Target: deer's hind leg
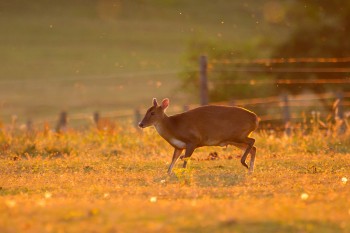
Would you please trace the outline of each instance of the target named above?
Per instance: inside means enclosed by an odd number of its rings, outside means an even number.
[[[250,151],[251,152],[249,152],[251,156],[249,168],[249,173],[253,173],[254,169],[255,159],[256,152],[256,148],[257,147],[253,146]]]
[[[249,173],[252,173],[254,170],[255,159],[256,151],[256,147],[252,145],[254,145],[255,139],[249,138],[248,137],[247,143],[230,142],[229,144],[230,144],[244,151],[243,156],[242,154],[241,161],[242,165],[249,169]],[[251,155],[250,164],[250,166],[247,165],[246,160],[248,153]]]

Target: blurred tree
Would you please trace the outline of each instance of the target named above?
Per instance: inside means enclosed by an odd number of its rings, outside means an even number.
[[[288,22],[291,28],[291,33],[287,40],[276,49],[275,56],[281,57],[286,54],[292,56],[303,56],[307,55],[311,57],[340,57],[349,56],[350,48],[348,41],[350,34],[350,2],[341,0],[328,1],[322,0],[310,0],[306,1],[302,0],[295,0],[288,12]]]
[[[196,40],[191,41],[188,47],[186,62],[186,66],[182,75],[182,88],[198,95],[198,59],[200,55],[207,55],[209,59],[209,89],[210,101],[233,100],[239,98],[261,97],[275,95],[285,91],[295,94],[308,90],[318,93],[340,89],[350,91],[350,85],[332,84],[316,84],[317,79],[345,78],[349,77],[349,73],[326,72],[285,72],[268,73],[272,68],[285,68],[299,70],[307,68],[311,70],[321,68],[344,68],[349,67],[350,63],[294,63],[272,64],[238,64],[210,63],[214,60],[225,60],[230,61],[241,58],[246,59],[270,56],[274,58],[296,58],[319,57],[323,58],[342,57],[350,57],[350,44],[348,40],[350,33],[350,1],[337,0],[333,1],[317,0],[291,0],[286,4],[287,8],[278,21],[274,20],[270,22],[277,32],[279,28],[283,28],[280,38],[274,38],[269,34],[253,40],[243,42],[234,49],[213,41],[200,42]],[[315,80],[315,83],[307,84],[287,84],[271,85],[271,83],[259,84],[256,80],[271,80],[271,78],[282,79],[304,79]],[[232,85],[235,80],[245,80],[242,84]],[[243,72],[258,68],[264,72]],[[282,41],[277,45],[277,41]],[[284,34],[283,30],[287,30]]]
[[[286,58],[291,57],[295,58],[306,57],[319,57],[323,58],[342,57],[350,57],[350,45],[349,41],[350,33],[350,1],[336,0],[332,1],[320,0],[294,0],[287,11],[286,23],[290,28],[290,34],[285,41],[275,48],[271,56],[278,58]],[[314,72],[310,73],[282,73],[276,77],[279,79],[289,79],[293,78],[304,79],[311,79],[317,81],[317,79],[344,78],[349,76],[349,73],[326,72]],[[338,89],[350,90],[349,85],[331,85],[327,84],[321,85],[310,84],[308,85],[297,84],[293,85],[280,85],[279,90],[287,90],[293,93],[299,93],[307,88],[317,93]],[[292,64],[281,64],[273,66],[275,67],[288,67],[297,69],[302,68],[332,68],[349,67],[350,63],[296,63]]]

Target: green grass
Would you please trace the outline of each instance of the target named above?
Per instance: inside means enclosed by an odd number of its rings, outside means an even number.
[[[63,109],[73,113],[81,112],[90,113],[97,110],[108,111],[119,109],[131,109],[148,103],[152,97],[170,97],[180,103],[197,102],[178,91],[178,74],[186,62],[184,59],[187,45],[190,40],[201,41],[213,40],[221,44],[229,44],[237,53],[245,43],[251,47],[267,35],[271,38],[280,38],[280,28],[271,26],[263,17],[263,6],[267,1],[256,2],[256,1],[235,2],[222,0],[214,3],[210,1],[161,1],[157,0],[147,1],[110,1],[106,0],[92,1],[65,1],[55,2],[44,0],[32,2],[21,0],[0,3],[0,31],[1,35],[0,52],[0,116],[4,122],[9,122],[12,114],[17,115],[22,122],[30,118],[37,120],[53,117]],[[257,49],[254,53],[261,54],[262,50]]]
[[[36,130],[32,135],[19,131],[1,130],[0,163],[0,232],[134,232],[140,229],[144,232],[337,232],[350,232],[349,218],[350,204],[349,199],[350,185],[341,181],[343,177],[349,178],[350,171],[349,160],[349,135],[331,135],[326,137],[319,131],[307,136],[296,135],[290,138],[268,136],[264,134],[254,134],[258,150],[255,173],[250,176],[239,160],[240,151],[232,147],[224,148],[214,147],[200,148],[194,153],[187,169],[182,169],[180,160],[172,175],[168,176],[166,172],[171,159],[172,149],[153,129],[147,129],[141,132],[120,123],[114,130],[103,132],[92,128],[84,131],[69,131],[61,136],[48,131]],[[219,155],[219,160],[209,160],[209,153],[215,151]],[[310,150],[311,145],[318,145],[318,150]],[[308,198],[303,200],[300,196],[304,193],[308,194]]]

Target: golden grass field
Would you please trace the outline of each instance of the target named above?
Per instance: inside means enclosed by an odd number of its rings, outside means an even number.
[[[179,161],[173,175],[168,176],[166,172],[172,155],[172,148],[151,128],[139,131],[122,123],[100,132],[94,128],[79,131],[71,130],[59,135],[46,129],[39,129],[30,133],[3,127],[0,132],[0,232],[193,232],[350,232],[350,182],[350,170],[349,155],[350,135],[327,135],[316,130],[309,135],[303,136],[297,133],[293,137],[275,136],[262,132],[253,134],[258,149],[255,173],[250,176],[239,160],[240,151],[232,147],[224,148],[214,147],[200,148],[194,154],[188,169],[180,169],[183,162]],[[213,152],[218,153],[218,158],[210,157]]]

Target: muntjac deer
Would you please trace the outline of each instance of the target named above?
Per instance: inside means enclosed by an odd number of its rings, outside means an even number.
[[[169,105],[169,99],[165,98],[159,106],[155,97],[153,100],[153,106],[148,109],[142,121],[138,125],[142,128],[148,127],[153,125],[162,137],[175,148],[173,155],[172,161],[169,167],[168,172],[170,175],[176,162],[180,156],[183,150],[185,150],[184,161],[183,167],[185,168],[188,160],[196,148],[204,146],[222,146],[233,145],[243,150],[244,152],[241,158],[241,164],[247,168],[246,159],[249,152],[251,157],[249,169],[249,173],[253,172],[255,159],[256,149],[254,145],[255,139],[248,137],[258,126],[258,117],[252,112],[240,107],[222,106],[204,106],[193,109],[183,113],[177,114],[172,116],[168,116],[165,111]]]

